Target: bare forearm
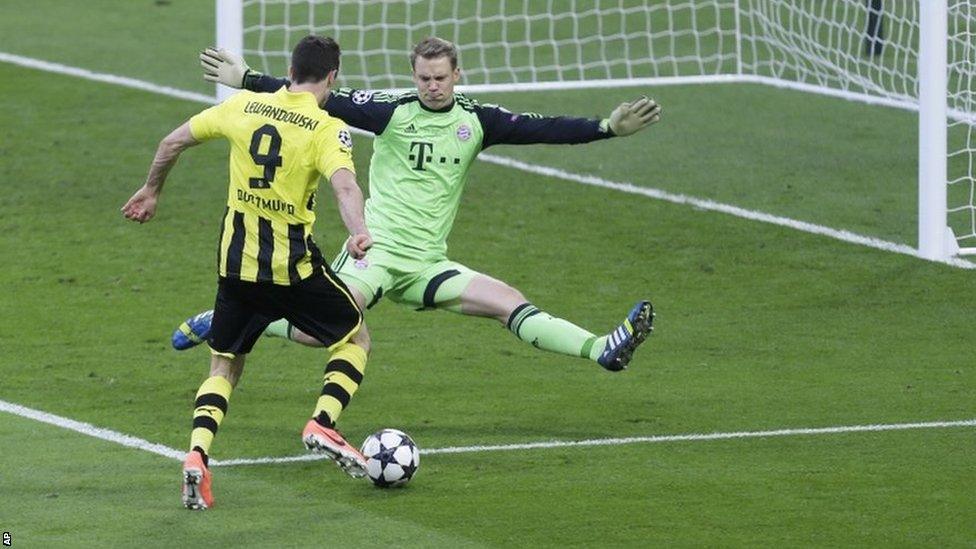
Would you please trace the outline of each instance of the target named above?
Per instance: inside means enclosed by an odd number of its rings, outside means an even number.
[[[184,124],[172,132],[160,142],[151,165],[145,184],[146,188],[158,195],[161,191],[169,172],[175,165],[181,153],[188,148],[198,143],[191,135],[188,124]]]
[[[122,207],[122,213],[126,218],[143,224],[155,216],[157,201],[167,175],[183,150],[198,143],[193,137],[188,123],[184,123],[161,141],[154,158],[146,181]]]
[[[146,188],[158,194],[160,193],[167,177],[172,168],[176,163],[181,153],[184,149],[176,146],[164,140],[160,144],[151,165],[145,184]]]
[[[336,189],[335,193],[341,218],[347,229],[351,235],[360,234],[368,234],[364,217],[364,199],[361,191],[357,185],[340,189]]]
[[[365,224],[364,213],[364,201],[362,192],[356,180],[355,175],[350,169],[342,168],[333,173],[330,179],[338,206],[340,215],[350,235],[346,242],[346,249],[354,259],[360,259],[366,255],[367,251],[372,245],[372,239]]]

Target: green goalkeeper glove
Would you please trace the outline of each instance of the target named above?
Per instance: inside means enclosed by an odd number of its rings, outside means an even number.
[[[251,70],[241,56],[223,49],[209,47],[200,53],[199,57],[205,80],[220,83],[232,88],[238,89],[243,88],[245,78]]]
[[[633,102],[624,102],[614,109],[609,118],[601,121],[601,129],[610,131],[617,136],[627,136],[637,132],[660,120],[662,111],[661,106],[652,99],[644,96]]]

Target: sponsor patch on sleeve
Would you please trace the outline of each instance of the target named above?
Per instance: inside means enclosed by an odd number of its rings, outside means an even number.
[[[353,93],[351,98],[354,104],[362,105],[368,102],[373,98],[374,92],[370,91],[361,90],[357,90]]]
[[[353,146],[353,144],[350,132],[345,128],[338,131],[337,137],[341,145],[346,148],[351,149]]]

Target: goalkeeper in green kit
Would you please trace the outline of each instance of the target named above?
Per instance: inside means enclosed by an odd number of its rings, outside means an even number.
[[[435,308],[498,320],[523,341],[544,350],[590,359],[611,371],[625,369],[635,350],[652,330],[653,311],[650,301],[639,301],[620,325],[605,335],[597,335],[533,306],[516,288],[448,259],[446,242],[456,215],[469,167],[480,151],[494,144],[577,144],[635,133],[660,119],[662,109],[652,100],[645,97],[619,106],[604,120],[517,114],[496,106],[479,103],[453,90],[460,77],[455,44],[438,38],[427,38],[416,45],[410,56],[416,92],[398,94],[346,89],[335,90],[322,107],[332,116],[376,135],[369,171],[369,197],[365,206],[366,224],[375,242],[364,258],[356,260],[343,250],[331,265],[364,310],[373,306],[382,296],[417,309]],[[249,69],[242,58],[225,50],[206,49],[200,56],[206,79],[250,91],[275,92],[288,81],[264,75]],[[173,335],[174,348],[190,348],[208,337],[210,317],[207,311],[185,321]],[[269,326],[266,335],[285,337],[307,345],[322,345],[283,320]]]

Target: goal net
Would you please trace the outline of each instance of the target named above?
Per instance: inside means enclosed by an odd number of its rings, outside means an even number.
[[[407,55],[413,45],[428,36],[438,36],[457,43],[463,63],[464,85],[566,82],[677,76],[730,74],[736,72],[735,0],[688,1],[600,0],[248,0],[244,2],[245,22],[245,51],[249,59],[259,59],[266,70],[283,70],[295,41],[310,31],[334,37],[343,48],[343,84],[355,87],[395,88],[412,86]]]
[[[408,54],[414,43],[431,34],[454,41],[459,47],[464,85],[472,89],[540,89],[720,82],[757,82],[922,112],[920,126],[933,128],[926,117],[941,117],[941,130],[923,132],[920,149],[920,202],[941,204],[935,219],[920,211],[920,249],[937,240],[936,251],[920,252],[924,257],[945,257],[960,252],[976,253],[976,182],[974,178],[974,75],[976,68],[976,0],[218,0],[218,20],[222,3],[239,12],[240,49],[257,69],[281,75],[286,70],[290,49],[303,34],[316,33],[335,37],[343,49],[342,85],[367,88],[411,88]],[[935,32],[948,57],[942,62],[946,78],[938,106],[920,108],[923,83],[917,75],[927,64],[919,58],[926,38]],[[943,22],[942,31],[922,24],[932,14]],[[933,145],[938,159],[930,163]],[[932,184],[933,173],[942,180]]]
[[[742,74],[747,77],[757,77],[763,82],[873,103],[915,110],[919,110],[920,92],[919,76],[922,2],[937,2],[929,0],[741,0],[740,5]],[[944,92],[945,110],[941,126],[947,140],[945,155],[945,198],[937,197],[946,204],[946,222],[955,238],[945,246],[946,255],[961,252],[976,254],[976,215],[974,168],[976,109],[974,102],[974,77],[976,70],[976,3],[971,0],[950,0],[946,5],[946,34],[941,40],[948,54],[943,66],[947,82]],[[924,135],[922,141],[936,136]],[[941,234],[932,238],[944,239]]]

